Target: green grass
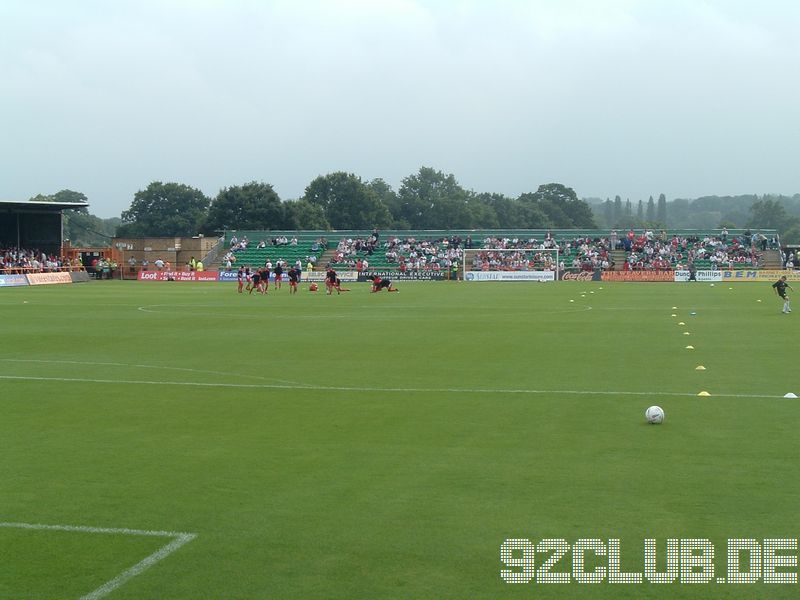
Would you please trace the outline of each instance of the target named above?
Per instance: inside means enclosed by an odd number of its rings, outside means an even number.
[[[623,570],[642,572],[643,539],[709,538],[717,545],[717,573],[724,575],[727,538],[799,537],[800,468],[797,464],[798,401],[780,398],[787,392],[800,393],[793,357],[799,315],[784,315],[768,284],[609,284],[570,282],[556,284],[400,283],[401,294],[370,294],[362,283],[340,296],[282,291],[263,297],[237,295],[233,284],[97,282],[82,285],[0,289],[0,521],[193,532],[197,538],[112,592],[108,598],[493,598],[788,597],[798,593],[795,585],[507,585],[500,578],[499,548],[506,538],[621,539]],[[0,598],[78,598],[145,558],[166,542],[158,538],[0,528]],[[650,404],[662,405],[668,418],[662,427],[644,425],[643,412]],[[569,571],[568,559],[554,570]]]

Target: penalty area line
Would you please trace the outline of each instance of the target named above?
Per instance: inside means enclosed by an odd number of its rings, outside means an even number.
[[[132,578],[142,573],[180,548],[197,537],[195,533],[142,530],[122,528],[105,528],[86,526],[54,525],[8,522],[0,522],[0,528],[7,528],[46,531],[61,531],[100,534],[129,535],[172,538],[170,542],[165,545],[88,594],[81,596],[79,600],[98,600],[104,597],[121,586]]]
[[[425,393],[488,394],[573,395],[638,396],[659,397],[697,397],[696,393],[681,392],[584,390],[496,389],[466,388],[416,388],[339,386],[271,384],[257,384],[213,382],[170,381],[126,380],[32,376],[0,375],[0,380],[43,381],[51,381],[69,383],[86,383],[196,387],[238,389],[271,389],[364,392]],[[783,399],[783,396],[773,395],[723,393],[714,393],[713,397],[738,398]]]

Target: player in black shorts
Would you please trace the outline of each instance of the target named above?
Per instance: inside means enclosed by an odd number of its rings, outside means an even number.
[[[268,290],[270,273],[268,269],[265,267],[260,270],[260,291],[262,294],[266,294]]]
[[[276,289],[280,289],[282,281],[283,273],[283,268],[282,263],[279,259],[274,266],[273,271],[275,278]]]
[[[300,279],[300,271],[295,267],[289,268],[288,274],[290,290],[290,294],[297,293],[297,289],[298,283]]]
[[[787,314],[791,312],[789,297],[785,294],[787,288],[794,292],[792,287],[787,282],[787,277],[784,275],[776,282],[772,286],[778,296],[784,301],[782,313]]]
[[[326,277],[325,282],[327,295],[331,295],[337,279],[337,273],[332,267],[328,267],[326,273]]]
[[[252,293],[255,288],[259,292],[260,284],[260,276],[261,278],[260,272],[256,271],[251,275],[251,279],[247,289],[249,294],[253,294]]]
[[[391,280],[387,279],[383,279],[377,275],[373,278],[372,287],[372,293],[376,293],[382,291],[380,290],[385,289],[389,292],[396,292],[400,291],[392,286]]]

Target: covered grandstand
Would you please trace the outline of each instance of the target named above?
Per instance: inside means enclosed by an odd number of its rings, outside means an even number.
[[[26,201],[28,202],[0,200],[0,248],[5,247],[36,249],[47,254],[61,254],[63,245],[63,210],[89,207],[88,203],[80,202]]]

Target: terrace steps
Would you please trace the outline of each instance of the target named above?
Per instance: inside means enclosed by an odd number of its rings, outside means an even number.
[[[610,259],[614,266],[613,270],[617,271],[621,271],[624,263],[626,259],[627,253],[623,250],[614,249],[610,253]]]
[[[333,260],[335,252],[335,246],[324,251],[319,257],[316,264],[316,269],[321,269],[325,268],[329,263],[333,263]]]
[[[783,265],[779,251],[775,250],[767,250],[762,253],[762,257],[763,263],[762,267],[766,269],[772,269],[777,270],[782,269]]]

